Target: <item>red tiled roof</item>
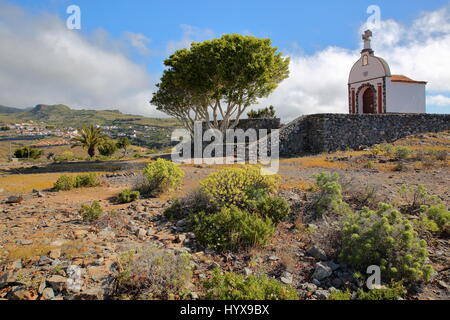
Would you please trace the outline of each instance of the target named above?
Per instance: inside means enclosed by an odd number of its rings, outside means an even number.
[[[409,78],[403,75],[392,75],[391,77],[391,81],[394,82],[410,83],[419,84],[427,84],[427,82],[425,81],[416,81]]]

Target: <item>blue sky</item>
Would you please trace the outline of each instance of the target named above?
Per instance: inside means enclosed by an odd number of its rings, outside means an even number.
[[[191,41],[199,41],[229,33],[249,34],[260,37],[269,37],[280,50],[293,57],[300,69],[325,69],[326,61],[320,65],[314,65],[320,59],[325,59],[324,55],[335,57],[337,62],[348,63],[360,47],[360,28],[368,17],[367,7],[374,4],[381,8],[382,21],[394,21],[395,25],[386,24],[385,29],[392,36],[401,25],[408,33],[408,28],[424,15],[449,7],[449,0],[422,0],[370,1],[358,0],[334,1],[329,0],[315,1],[293,1],[237,0],[219,1],[193,0],[189,1],[93,0],[16,0],[6,1],[0,0],[0,4],[5,3],[21,9],[39,24],[41,20],[37,18],[43,14],[55,15],[63,22],[68,16],[66,9],[69,5],[76,4],[81,8],[82,20],[82,30],[73,32],[78,33],[77,37],[90,42],[92,46],[107,48],[104,42],[123,48],[126,59],[144,69],[152,87],[163,71],[163,61],[171,51],[184,46]],[[450,112],[450,106],[445,104],[450,96],[450,88],[439,85],[433,85],[429,94],[437,97],[428,106],[430,112]],[[397,39],[396,45],[383,43],[381,52],[389,54],[403,45],[402,40]],[[145,52],[135,46],[123,44],[131,39],[131,35],[139,35]],[[330,97],[327,101],[317,102],[317,110],[328,111],[332,106],[334,98]],[[396,63],[394,56],[394,66],[398,65],[399,72],[410,71],[410,76],[428,76],[427,72],[415,74],[415,69],[402,68],[402,62]],[[93,99],[85,101],[73,102],[92,108],[99,99]],[[315,100],[304,89],[303,99]],[[301,89],[301,82],[290,87]],[[435,33],[429,33],[428,37],[438,37]],[[104,105],[109,107],[111,102],[105,100]],[[426,62],[433,61],[433,57],[427,57]],[[302,106],[298,112],[306,112]],[[448,16],[444,16],[445,22],[449,21]],[[40,34],[44,33],[46,29],[40,29]],[[341,83],[345,91],[346,82]],[[346,106],[345,98],[341,105]],[[310,62],[309,66],[302,65]],[[345,60],[343,54],[348,55]]]
[[[124,32],[142,33],[150,39],[154,55],[158,57],[150,62],[153,70],[159,71],[166,54],[164,49],[168,41],[180,38],[182,32],[181,25],[187,25],[206,30],[211,30],[213,35],[218,36],[225,33],[238,33],[271,38],[274,44],[282,50],[301,50],[305,53],[311,54],[328,46],[338,46],[346,48],[357,48],[360,43],[357,31],[360,26],[367,18],[366,10],[370,5],[377,4],[382,10],[382,19],[394,19],[401,22],[407,23],[418,17],[421,12],[435,10],[449,3],[449,0],[390,0],[386,1],[362,0],[325,0],[313,1],[291,0],[271,1],[265,0],[193,0],[189,1],[181,0],[166,1],[150,0],[77,0],[18,0],[10,2],[38,11],[55,12],[64,19],[68,16],[65,9],[72,4],[77,4],[82,10],[82,33],[89,34],[100,28],[106,30],[114,37],[118,37]]]

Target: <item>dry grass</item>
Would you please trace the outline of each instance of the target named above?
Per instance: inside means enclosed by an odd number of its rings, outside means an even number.
[[[296,269],[297,262],[295,252],[296,251],[292,248],[287,247],[289,248],[281,248],[277,250],[276,255],[280,258],[279,262],[283,269],[284,269],[289,272],[294,272]]]
[[[2,192],[1,189],[3,189],[3,192],[16,193],[25,193],[30,192],[34,189],[39,190],[43,190],[52,188],[56,180],[62,175],[66,175],[75,176],[84,173],[80,172],[78,173],[54,173],[32,174],[21,174],[0,176],[0,193]],[[99,175],[106,173],[104,172],[88,172],[91,173],[95,173]]]
[[[61,248],[61,254],[65,255],[68,259],[78,256],[84,252],[85,252],[89,249],[81,242],[79,241],[68,241],[60,247],[44,244],[38,244],[38,243],[26,246],[10,245],[5,246],[5,248],[8,252],[7,261],[14,261],[19,259],[24,260],[32,259],[33,258],[47,255],[52,250],[57,248]]]
[[[343,169],[350,168],[349,165],[342,162],[329,161],[326,156],[321,156],[317,157],[308,157],[300,158],[284,159],[280,161],[280,166],[291,166],[301,168],[313,168],[336,169]]]
[[[6,260],[12,261],[20,259],[25,260],[33,258],[33,257],[47,255],[51,250],[56,247],[49,245],[37,244],[33,244],[28,246],[15,246],[17,245],[6,246],[5,249],[9,252]]]
[[[316,186],[314,182],[303,179],[289,179],[288,177],[288,179],[282,182],[280,186],[281,191],[282,190],[293,190],[310,191],[314,190]]]

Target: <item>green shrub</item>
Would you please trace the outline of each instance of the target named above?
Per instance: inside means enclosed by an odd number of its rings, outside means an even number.
[[[369,169],[369,170],[374,168],[375,166],[374,162],[372,161],[368,161],[364,166],[364,168]]]
[[[420,185],[416,187],[410,187],[405,184],[399,187],[398,192],[403,199],[408,210],[413,211],[420,209],[422,206],[437,205],[441,204],[442,202],[438,197],[431,194],[428,191],[424,186]]]
[[[384,300],[382,301],[391,300],[397,300],[403,297],[406,293],[405,289],[401,283],[392,283],[390,286],[381,288],[375,288],[371,290],[367,291],[360,289],[356,292],[354,299],[357,300]],[[336,290],[332,290],[329,295],[328,300],[337,300],[341,301],[348,300],[352,300],[353,294],[347,289],[346,291]]]
[[[99,153],[103,156],[108,157],[112,156],[117,150],[117,144],[115,141],[108,139],[104,141],[98,146],[98,149]]]
[[[196,190],[185,197],[181,199],[177,199],[173,201],[171,205],[165,209],[164,214],[165,217],[170,220],[179,220],[189,218],[192,214],[200,212],[208,213],[209,214],[217,212],[217,207],[211,202],[209,197],[200,190]]]
[[[393,145],[389,144],[384,144],[380,146],[383,154],[388,157],[390,157],[394,155],[395,149]]]
[[[130,203],[135,201],[139,199],[140,198],[140,194],[139,191],[133,191],[126,189],[128,190],[124,190],[118,195],[117,200],[120,203]]]
[[[193,214],[190,219],[193,230],[196,236],[197,240],[209,247],[219,250],[234,250],[254,246],[265,246],[274,233],[275,228],[271,220],[267,218],[263,219],[247,213],[236,207],[223,207],[220,212],[212,214],[202,212]]]
[[[183,297],[187,292],[187,288],[190,283],[192,275],[192,269],[190,265],[190,255],[183,253],[177,254],[171,251],[151,247],[135,252],[131,251],[123,255],[120,260],[123,270],[117,277],[117,293],[129,295],[136,298],[145,299],[169,299],[179,297]]]
[[[375,288],[368,291],[365,291],[361,289],[358,290],[356,296],[356,300],[380,300],[384,301],[389,300],[398,300],[403,297],[406,293],[405,289],[401,283],[394,283],[389,286],[384,288]]]
[[[291,209],[288,202],[282,198],[278,197],[264,197],[256,203],[256,209],[259,214],[263,217],[270,218],[273,223],[277,224],[289,215]]]
[[[269,107],[263,109],[255,110],[251,110],[251,111],[247,113],[248,118],[251,119],[274,119],[276,116],[276,112],[274,107],[273,106],[269,106]]]
[[[404,160],[408,158],[412,153],[412,150],[408,147],[404,146],[400,146],[395,149],[395,158],[399,160]]]
[[[155,161],[153,161],[147,165],[143,172],[144,175],[148,181],[148,188],[150,193],[157,194],[164,192],[168,190],[176,187],[180,185],[184,176],[184,172],[179,166],[174,163],[170,161],[159,158]]]
[[[421,212],[422,218],[421,224],[428,230],[432,232],[439,233],[443,233],[450,234],[450,213],[444,205],[435,205],[433,206],[422,206]]]
[[[75,179],[73,176],[61,175],[57,180],[54,185],[54,189],[58,191],[65,191],[72,190],[74,187],[75,189]]]
[[[256,166],[247,165],[240,168],[229,168],[217,171],[211,174],[204,180],[200,183],[201,189],[211,200],[215,204],[220,207],[234,205],[240,208],[247,208],[249,202],[270,194],[276,191],[280,178],[278,175],[262,175],[260,167]]]
[[[81,216],[82,214],[83,221],[88,222],[93,222],[99,219],[103,214],[103,209],[98,201],[93,201],[91,205],[82,205],[80,211]]]
[[[316,176],[316,182],[319,192],[314,199],[313,206],[318,214],[321,216],[330,213],[334,213],[343,214],[348,212],[349,206],[343,201],[342,190],[342,186],[338,183],[339,177],[338,173],[329,173],[323,172]]]
[[[370,264],[380,266],[384,280],[409,280],[414,281],[429,280],[433,269],[426,262],[428,254],[425,241],[420,239],[417,232],[413,228],[412,224],[397,211],[387,204],[381,204],[376,212],[366,208],[359,212],[350,214],[346,217],[342,233],[342,249],[340,255],[340,260],[364,272]]]
[[[328,300],[343,301],[352,300],[352,293],[347,289],[346,291],[336,290],[332,290],[329,295]]]
[[[24,147],[20,148],[19,148],[14,151],[14,156],[15,158],[24,159],[26,158],[33,159],[35,160],[40,158],[43,154],[44,153],[43,150],[40,150],[35,148],[31,148],[27,146]]]
[[[242,275],[228,272],[223,274],[217,269],[215,269],[211,278],[203,283],[206,293],[207,299],[216,300],[293,300],[298,300],[298,294],[292,287],[283,284],[274,279],[270,279],[264,275],[259,276],[251,275],[246,278]]]
[[[377,145],[370,149],[370,151],[372,156],[375,157],[379,155],[383,152],[383,148],[379,145]]]
[[[76,176],[75,181],[75,186],[76,188],[89,187],[95,187],[101,184],[100,183],[98,180],[97,175],[92,173],[93,174],[85,174]]]

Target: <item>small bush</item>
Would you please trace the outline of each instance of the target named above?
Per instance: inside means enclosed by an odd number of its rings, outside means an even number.
[[[347,289],[346,291],[336,290],[332,290],[329,295],[328,300],[343,301],[352,300],[352,293]]]
[[[403,297],[406,293],[405,289],[401,283],[394,283],[389,286],[381,288],[377,288],[367,291],[359,289],[354,296],[354,300],[380,300],[384,301],[389,300],[398,300]],[[327,300],[337,300],[341,301],[348,300],[352,300],[353,294],[347,289],[346,291],[336,290],[332,290]]]
[[[373,161],[368,161],[364,166],[364,168],[371,170],[372,169],[376,166],[375,165]]]
[[[422,218],[421,224],[428,230],[432,232],[450,234],[450,213],[444,205],[436,205],[432,206],[422,206],[421,212]]]
[[[404,184],[404,185],[400,186],[398,190],[399,195],[403,198],[403,200],[408,211],[414,211],[419,209],[423,206],[436,205],[443,203],[437,196],[431,195],[425,187],[419,184],[417,187],[410,187]]]
[[[391,300],[398,300],[403,297],[406,293],[405,289],[401,283],[394,283],[389,286],[384,288],[375,288],[371,290],[367,291],[367,292],[361,289],[358,290],[356,296],[356,300],[380,300],[384,301]]]
[[[370,151],[372,156],[375,157],[381,154],[383,151],[382,147],[379,145],[377,145],[373,147]]]
[[[393,145],[389,144],[384,144],[380,146],[383,154],[384,155],[388,157],[390,157],[394,155],[395,149]]]
[[[40,158],[43,154],[44,153],[43,150],[40,150],[35,148],[31,148],[27,146],[14,150],[14,157],[16,158],[23,159],[30,158],[28,159],[33,159],[35,160]]]
[[[340,260],[364,272],[369,265],[379,265],[385,281],[390,280],[410,280],[412,281],[429,280],[433,270],[431,266],[426,263],[428,254],[425,241],[420,239],[414,230],[412,224],[397,211],[387,204],[380,204],[378,211],[373,211],[366,208],[360,212],[348,215],[345,221],[342,233],[342,249],[340,255]]]
[[[200,242],[211,248],[219,250],[235,250],[248,247],[257,246],[265,246],[274,233],[275,228],[271,220],[267,218],[263,219],[247,213],[236,207],[233,206],[229,208],[223,207],[219,213],[209,214],[203,212],[197,213],[192,215],[190,220],[193,227],[193,231]]]
[[[121,257],[121,263],[123,270],[117,277],[117,293],[122,294],[130,295],[136,298],[147,299],[168,299],[183,296],[187,293],[187,286],[189,285],[192,275],[192,269],[190,265],[190,255],[185,253],[175,254],[174,252],[151,247],[137,252],[129,252]]]
[[[81,216],[82,214],[83,221],[88,222],[93,222],[97,220],[101,217],[103,213],[103,209],[98,201],[93,201],[91,205],[82,205],[80,211]]]
[[[98,146],[98,149],[99,153],[103,156],[108,157],[112,156],[117,150],[117,144],[115,141],[108,139],[104,141]]]
[[[218,300],[242,300],[246,301],[251,300],[298,300],[298,294],[292,287],[283,284],[274,279],[270,279],[264,275],[259,276],[251,275],[247,278],[242,275],[228,272],[223,274],[217,269],[215,269],[211,278],[203,283],[206,293],[207,299]]]
[[[124,190],[118,195],[117,200],[120,203],[130,203],[135,201],[139,199],[140,198],[140,194],[139,191]]]
[[[277,224],[289,215],[291,209],[287,201],[282,198],[278,197],[266,197],[256,202],[256,209],[258,213],[263,217],[270,218],[273,223]]]
[[[58,178],[54,185],[54,189],[58,191],[65,191],[72,190],[74,187],[75,189],[75,178],[71,176],[63,175]]]
[[[400,146],[395,149],[395,158],[399,160],[404,160],[408,158],[412,153],[412,150],[408,147],[404,146]]]
[[[220,207],[233,205],[242,208],[247,208],[250,201],[258,199],[275,192],[277,189],[280,178],[278,175],[262,175],[260,167],[247,165],[241,168],[229,168],[221,170],[211,174],[204,180],[200,183],[201,189],[211,200],[215,204]]]
[[[178,166],[174,163],[170,161],[159,158],[155,161],[153,161],[147,165],[143,172],[144,175],[148,181],[148,189],[150,193],[154,194],[158,194],[164,192],[168,190],[176,187],[180,185],[184,176],[184,171]]]
[[[76,176],[75,181],[75,186],[76,188],[89,187],[95,187],[101,184],[99,182],[96,174],[82,174],[84,175],[80,175]]]
[[[209,214],[217,212],[217,207],[211,202],[209,197],[200,190],[196,190],[185,197],[181,199],[174,200],[172,204],[167,208],[165,209],[164,214],[165,217],[170,220],[179,220],[189,218],[192,214],[200,212],[208,213]]]
[[[323,172],[316,176],[316,183],[319,189],[319,194],[314,198],[313,206],[318,214],[321,216],[330,213],[336,213],[341,214],[346,213],[349,209],[348,205],[343,201],[342,188],[340,184],[338,183],[339,177],[338,173],[327,173]]]

